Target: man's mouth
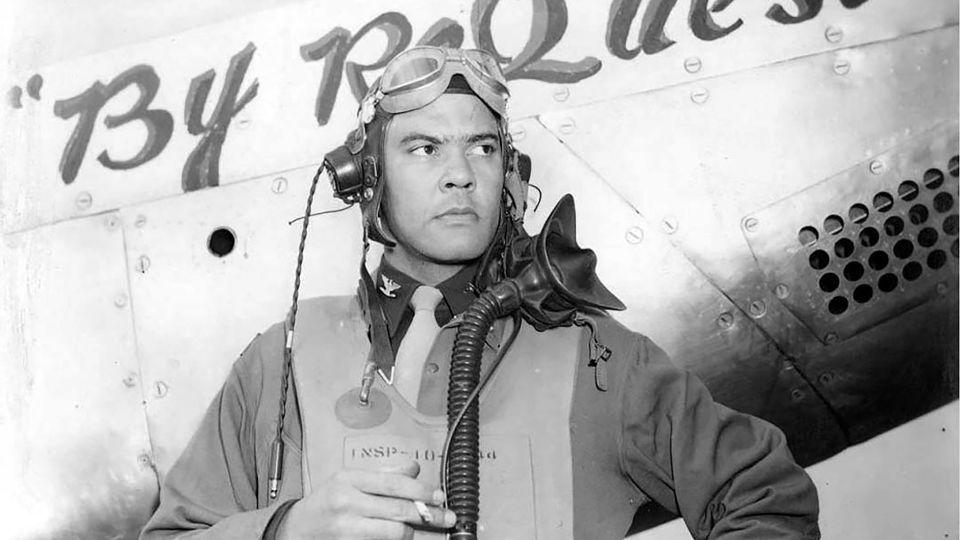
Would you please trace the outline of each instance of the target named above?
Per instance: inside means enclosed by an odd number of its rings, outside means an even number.
[[[474,219],[478,217],[476,212],[471,207],[455,207],[447,210],[438,215],[437,217],[442,219],[459,220]]]

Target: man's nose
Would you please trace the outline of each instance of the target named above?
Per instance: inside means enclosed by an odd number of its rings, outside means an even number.
[[[457,153],[448,159],[442,180],[442,188],[446,190],[457,188],[469,190],[473,189],[475,185],[475,175],[467,156],[461,153]]]

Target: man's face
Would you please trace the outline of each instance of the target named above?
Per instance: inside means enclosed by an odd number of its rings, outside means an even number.
[[[449,264],[462,263],[480,257],[492,239],[498,224],[500,200],[503,181],[502,158],[496,119],[478,97],[466,94],[444,94],[426,107],[396,115],[387,128],[384,151],[386,180],[384,206],[388,226],[398,243],[394,253],[412,262]]]

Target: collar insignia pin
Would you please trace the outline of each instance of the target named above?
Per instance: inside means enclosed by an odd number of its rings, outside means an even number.
[[[400,285],[385,275],[381,275],[381,279],[383,283],[379,289],[385,296],[392,298],[396,298],[396,291],[400,289],[402,285]]]

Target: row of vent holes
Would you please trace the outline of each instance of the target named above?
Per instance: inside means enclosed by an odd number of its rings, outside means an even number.
[[[861,263],[855,261],[847,264],[842,271],[844,278],[851,282],[856,282],[863,277],[865,270]],[[827,293],[837,290],[840,284],[840,278],[834,272],[828,272],[821,277],[818,283],[821,290]],[[880,272],[889,265],[889,257],[884,251],[876,251],[868,258],[868,264],[872,270]],[[930,252],[927,257],[927,266],[933,270],[938,270],[946,264],[947,256],[943,250],[938,249]],[[911,262],[904,266],[904,276],[908,281],[912,281],[919,277],[921,272],[914,270],[920,265],[910,266],[916,262]],[[881,284],[880,288],[885,292],[891,292],[896,285],[894,282],[894,286],[887,290]],[[912,245],[904,245],[903,249],[912,251]],[[955,241],[954,246],[958,246]],[[906,258],[899,255],[900,258]]]
[[[919,195],[919,187],[915,182],[907,180],[901,183],[898,189],[898,196],[905,201],[912,201]],[[943,184],[944,174],[939,170],[934,168],[928,170],[924,175],[923,182],[925,187],[932,190],[937,189]],[[873,207],[881,213],[889,211],[893,207],[894,201],[893,196],[886,192],[880,192],[873,197]],[[805,226],[798,232],[798,240],[802,246],[811,246],[819,240],[819,232],[815,227]],[[843,229],[845,225],[843,218],[838,215],[831,215],[824,220],[823,229],[826,233],[833,235],[839,234]],[[858,203],[851,206],[848,212],[848,217],[851,222],[859,224],[864,222],[869,216],[869,209],[863,204]],[[945,192],[937,195],[934,199],[934,208],[941,213],[949,211],[953,207],[954,201],[950,194]],[[958,157],[954,156],[950,161],[950,175],[958,177]]]
[[[889,263],[889,257],[886,252],[879,250],[872,253],[868,258],[868,264],[874,271],[882,271]],[[863,265],[859,262],[853,261],[846,264],[843,271],[844,276],[851,282],[857,281],[863,276],[864,270]],[[900,259],[907,259],[914,253],[914,244],[908,240],[904,239],[897,242],[893,248],[894,255]],[[946,252],[938,249],[931,252],[928,256],[928,266],[935,270],[941,268],[946,263]],[[932,229],[924,229],[920,234],[918,241],[923,247],[931,247],[936,241],[936,231]],[[826,267],[825,261],[827,256],[825,252],[819,250],[811,256],[811,266],[815,264],[821,269]],[[954,240],[950,248],[951,253],[956,257],[960,257],[960,241]],[[825,292],[832,292],[837,287],[826,288],[821,278],[821,289]],[[824,277],[831,276],[835,274],[827,273]],[[925,235],[929,231],[929,236]]]
[[[933,227],[925,227],[917,234],[917,243],[926,248],[934,246],[939,239],[939,233]],[[816,250],[809,257],[809,265],[815,270],[821,270],[829,266],[830,258],[827,252],[823,250]],[[860,233],[859,237],[861,245],[865,247],[873,247],[879,242],[880,234],[874,227],[866,227]],[[835,254],[840,258],[850,257],[855,248],[854,243],[849,239],[844,238],[837,241],[834,247]],[[903,231],[904,225],[903,220],[894,215],[885,222],[884,227],[885,233],[889,236],[897,236]],[[903,239],[895,243],[893,250],[894,254],[902,259],[908,258],[913,252],[913,244],[908,240]],[[960,218],[956,215],[950,215],[943,221],[943,229],[945,233],[956,236],[960,227]],[[952,247],[951,251],[957,256],[956,249]]]
[[[952,209],[955,201],[951,194],[943,192],[936,195],[933,201],[933,208],[940,213],[946,213]],[[922,204],[916,204],[909,209],[908,216],[911,222],[916,225],[922,224],[928,220],[930,213],[927,207]],[[836,235],[843,231],[844,225],[843,219],[837,215],[832,215],[825,218],[823,226],[825,231],[832,235]],[[817,230],[811,226],[806,226],[799,232],[799,241],[805,246],[813,245],[819,238]],[[869,214],[864,205],[855,203],[850,210],[851,221],[859,224],[866,220]],[[887,219],[885,227],[890,235],[894,236],[903,230],[903,222],[901,218],[895,216]],[[889,197],[887,193],[881,192],[874,199]],[[897,231],[891,233],[891,229]]]
[[[892,273],[886,273],[880,277],[877,283],[877,288],[886,293],[894,291],[900,283],[898,277]],[[868,284],[860,284],[854,290],[852,296],[855,301],[861,304],[868,302],[873,296],[873,288]],[[902,271],[903,277],[909,281],[914,281],[920,277],[923,271],[923,266],[914,260],[905,265]],[[836,296],[828,302],[828,309],[831,314],[839,315],[845,312],[849,307],[849,301],[843,296]],[[947,256],[943,250],[934,250],[928,255],[927,264],[932,268],[940,268],[945,264]],[[824,287],[824,280],[831,276],[838,284],[839,280],[835,274],[826,274],[821,280],[821,288],[828,292]],[[835,285],[831,291],[836,289]]]

